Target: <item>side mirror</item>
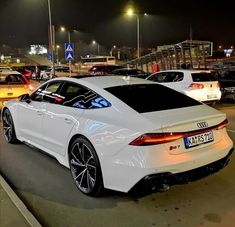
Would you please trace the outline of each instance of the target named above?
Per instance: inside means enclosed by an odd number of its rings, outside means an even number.
[[[28,94],[24,94],[20,96],[19,95],[19,100],[22,102],[30,103],[31,102],[30,95]]]

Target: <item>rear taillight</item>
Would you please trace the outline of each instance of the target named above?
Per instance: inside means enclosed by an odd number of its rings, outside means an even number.
[[[139,146],[154,145],[161,144],[174,141],[175,140],[179,139],[183,137],[183,134],[181,133],[147,133],[140,136],[131,142],[130,145]]]
[[[222,129],[226,127],[228,123],[228,121],[226,118],[224,121],[217,125],[208,128],[192,131],[188,132],[184,132],[164,133],[147,133],[140,136],[131,142],[129,145],[138,146],[156,145],[171,142],[180,139],[186,136],[191,136],[207,132],[213,130],[218,130]]]
[[[217,82],[216,86],[218,87],[216,88],[220,88],[220,82]]]
[[[191,83],[189,86],[190,89],[203,89],[204,87],[204,85],[200,83]]]
[[[226,127],[228,123],[228,121],[226,118],[225,120],[218,125],[217,124],[216,130],[222,129]]]

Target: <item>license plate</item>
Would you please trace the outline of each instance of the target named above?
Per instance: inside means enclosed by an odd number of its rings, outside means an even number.
[[[207,98],[210,99],[217,99],[217,95],[207,95]]]
[[[187,137],[184,137],[185,148],[187,149],[190,148],[201,145],[202,144],[208,143],[214,141],[213,133],[214,132],[211,131],[207,132],[191,136]]]

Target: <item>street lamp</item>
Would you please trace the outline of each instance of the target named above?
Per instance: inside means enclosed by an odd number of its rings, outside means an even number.
[[[96,45],[97,43],[97,47],[98,57],[99,55],[99,51],[100,53],[99,48],[99,43],[94,40],[93,39],[92,44]]]
[[[59,64],[59,53],[60,45],[56,45],[56,54],[57,60],[57,64]]]
[[[111,47],[110,55],[113,56],[113,50],[116,49],[116,45],[113,45],[112,49]]]
[[[71,42],[70,31],[71,30],[67,29],[68,37],[68,43],[70,43]],[[69,59],[69,68],[70,78],[71,76],[71,62]],[[64,32],[66,30],[65,27],[61,27],[61,31]]]
[[[70,44],[71,40],[71,37],[70,30],[67,30],[68,35],[68,41]],[[63,32],[66,31],[66,28],[65,27],[61,27],[61,31]]]
[[[127,15],[130,16],[131,16],[135,15],[137,20],[137,58],[141,57],[140,56],[140,39],[139,24],[139,14],[134,12],[135,11],[131,8],[130,7],[127,11]]]
[[[135,12],[134,11],[132,8],[129,8],[126,13],[127,15],[131,17],[131,16],[135,15],[136,16],[137,24],[137,58],[141,57],[140,56],[140,20],[139,15],[140,17],[139,13]],[[147,13],[144,13],[144,16],[147,16]]]

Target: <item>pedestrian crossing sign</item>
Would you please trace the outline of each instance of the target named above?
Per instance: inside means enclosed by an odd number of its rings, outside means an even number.
[[[74,60],[74,47],[73,43],[65,43],[65,55],[66,61],[70,61]]]

